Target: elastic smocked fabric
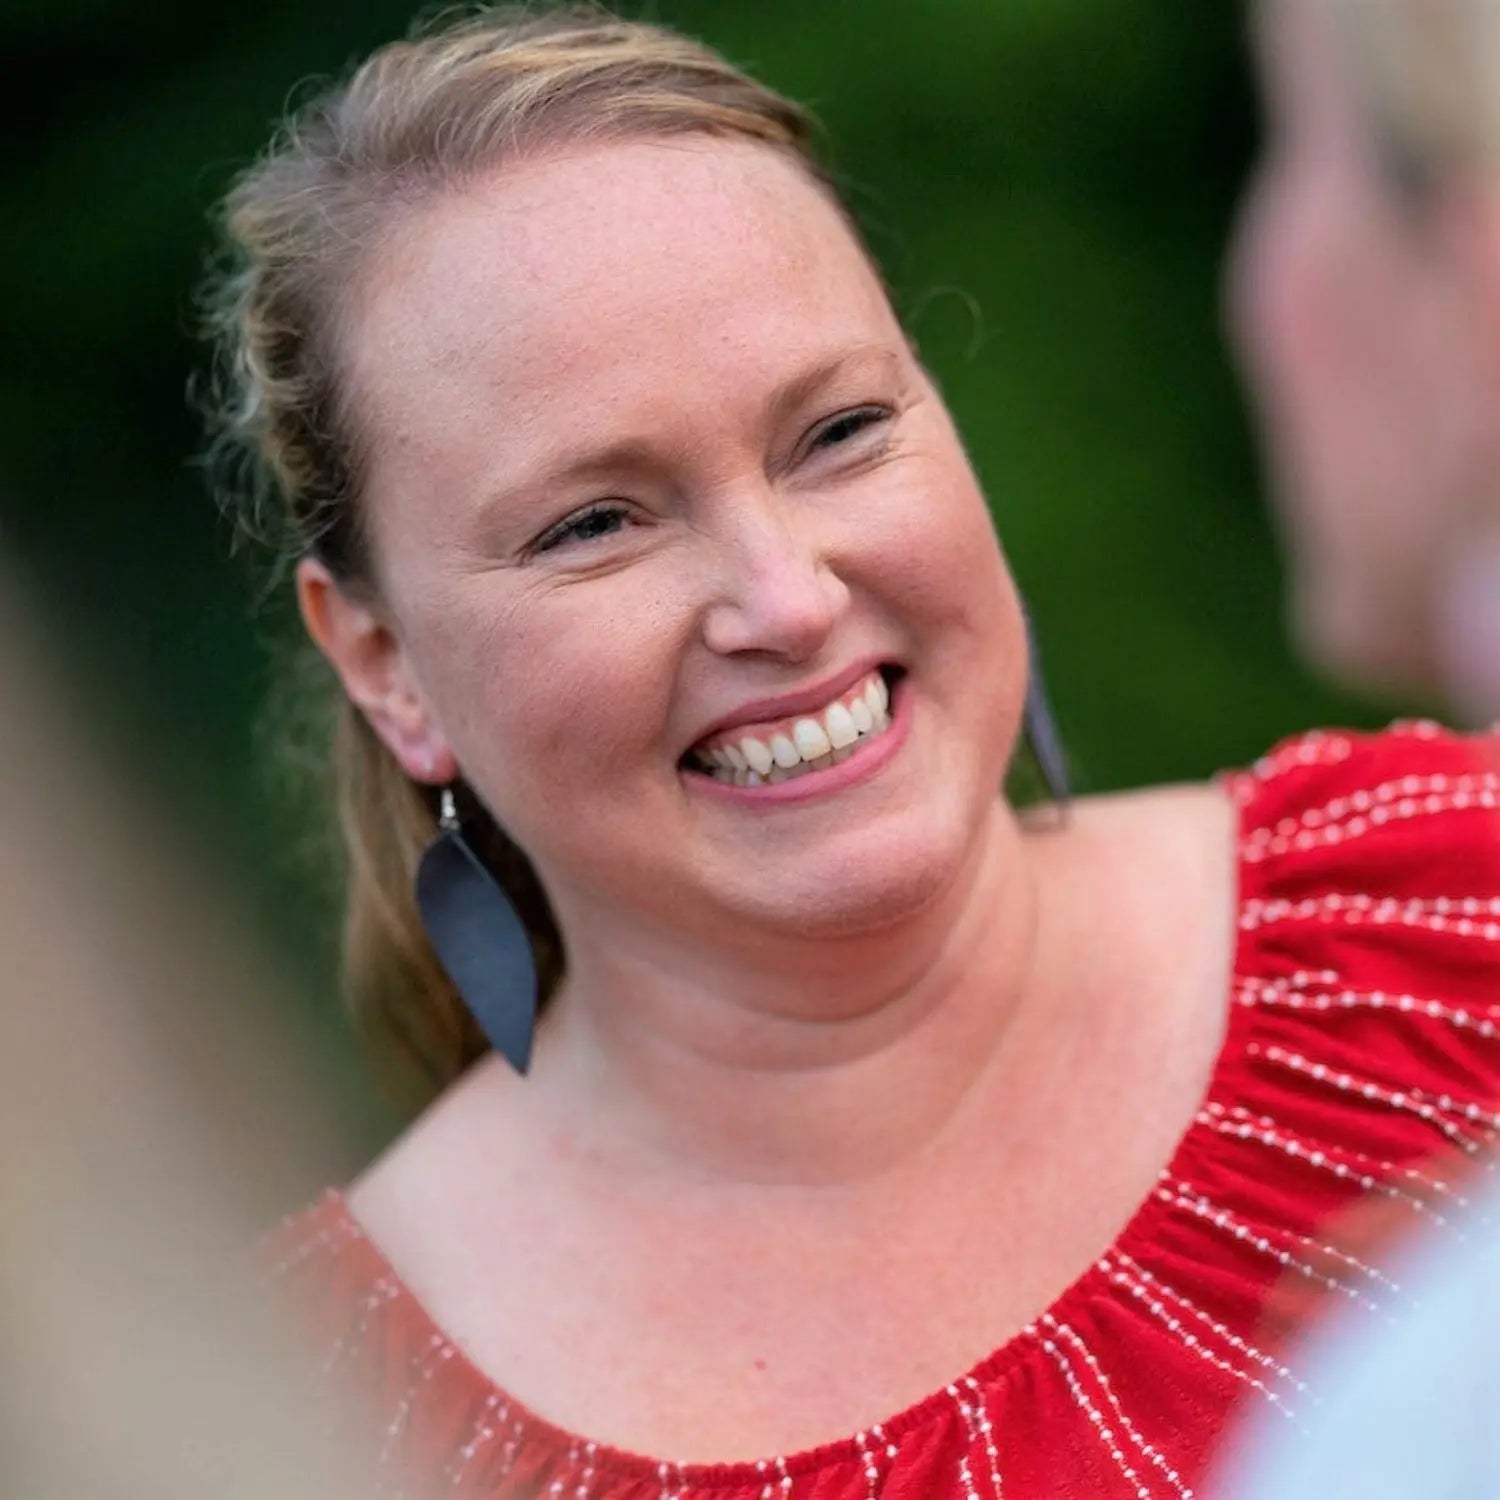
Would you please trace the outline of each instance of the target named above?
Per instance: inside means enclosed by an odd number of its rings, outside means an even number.
[[[552,1493],[602,1500],[868,1500],[868,1496],[1053,1500],[1058,1496],[1180,1499],[1202,1484],[1225,1438],[1248,1406],[1293,1419],[1315,1405],[1294,1342],[1330,1304],[1376,1317],[1397,1293],[1377,1260],[1393,1229],[1444,1234],[1476,1158],[1500,1122],[1500,736],[1458,737],[1422,722],[1371,735],[1318,732],[1282,744],[1249,769],[1219,779],[1240,810],[1238,930],[1226,1036],[1200,1109],[1151,1192],[1109,1247],[1032,1323],[926,1399],[870,1428],[813,1450],[724,1465],[681,1466],[607,1447],[550,1424],[488,1379],[431,1319],[355,1221],[337,1189],[283,1223],[262,1245],[264,1268],[303,1316],[313,1351],[335,1385],[357,1384],[371,1403],[370,1456],[385,1492],[438,1490],[468,1500]]]

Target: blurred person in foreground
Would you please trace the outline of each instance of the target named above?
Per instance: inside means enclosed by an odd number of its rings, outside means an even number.
[[[336,1500],[361,1494],[306,1403],[301,1368],[272,1328],[250,1277],[252,1232],[272,1203],[333,1160],[332,1138],[274,1023],[275,975],[167,832],[168,820],[98,762],[93,724],[66,701],[7,570],[0,572],[0,751],[0,1045],[0,1492],[9,1500]]]
[[[1234,328],[1266,443],[1271,477],[1290,550],[1297,631],[1313,663],[1349,685],[1446,699],[1460,717],[1488,723],[1500,716],[1500,5],[1493,0],[1260,0],[1251,17],[1268,118],[1268,144],[1241,223],[1230,281]],[[1250,1500],[1302,1500],[1355,1493],[1369,1500],[1466,1500],[1500,1494],[1500,1205],[1492,1150],[1482,1172],[1449,1184],[1441,1202],[1412,1185],[1435,1209],[1425,1234],[1380,1260],[1382,1274],[1401,1289],[1390,1324],[1338,1319],[1288,1362],[1322,1399],[1305,1436],[1289,1436],[1263,1420],[1243,1437],[1222,1492]],[[1462,1014],[1438,1005],[1442,1025],[1468,1029],[1500,1052],[1500,987],[1492,977]],[[1493,1148],[1495,1117],[1484,1116],[1477,1136]]]
[[[1411,724],[1381,735],[1310,733],[1211,783],[1072,801],[1066,815],[1019,816],[1001,787],[1025,725],[1049,745],[1020,602],[964,448],[793,105],[686,37],[585,8],[453,18],[381,51],[299,115],[229,193],[225,222],[235,261],[214,297],[223,353],[222,449],[245,465],[248,520],[279,545],[309,632],[343,689],[333,758],[351,861],[346,960],[355,1010],[372,1041],[423,1069],[430,1106],[359,1179],[290,1217],[266,1247],[334,1379],[373,1402],[370,1458],[396,1489],[435,1481],[456,1496],[972,1497],[1185,1496],[1245,1402],[1290,1410],[1298,1394],[1275,1351],[1331,1298],[1377,1308],[1385,1288],[1328,1243],[1323,1226],[1363,1197],[1418,1194],[1435,1154],[1475,1150],[1500,1102],[1500,1057],[1487,1039],[1445,1018],[1481,1003],[1500,973],[1500,863],[1492,743]],[[1410,988],[1443,1003],[1440,1018],[1372,1000]]]
[[[1263,157],[1240,224],[1229,280],[1232,327],[1263,436],[1268,475],[1291,566],[1293,629],[1309,660],[1340,682],[1397,697],[1438,699],[1463,721],[1488,725],[1500,716],[1500,7],[1491,0],[1261,0],[1252,9],[1268,119]]]

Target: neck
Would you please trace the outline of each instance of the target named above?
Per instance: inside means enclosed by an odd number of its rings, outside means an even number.
[[[994,1066],[1021,1010],[1035,960],[1036,895],[1024,839],[1009,808],[998,798],[956,878],[921,910],[879,932],[836,939],[765,941],[729,954],[641,924],[593,923],[587,941],[570,947],[570,977],[554,999],[538,1040],[537,1066],[527,1088],[553,1100],[577,1144],[618,1164],[627,1156],[638,1165],[744,1182],[830,1185],[868,1179],[912,1161],[949,1128],[980,1077]]]

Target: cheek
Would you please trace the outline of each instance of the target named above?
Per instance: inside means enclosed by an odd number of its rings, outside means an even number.
[[[1246,212],[1233,266],[1232,324],[1269,451],[1281,508],[1304,545],[1320,544],[1364,510],[1386,483],[1392,458],[1399,461],[1409,422],[1408,360],[1403,357],[1401,325],[1408,293],[1397,242],[1361,185],[1333,172],[1267,180]]]
[[[1293,423],[1328,426],[1331,438],[1365,439],[1402,415],[1401,385],[1409,364],[1402,336],[1403,319],[1415,290],[1406,229],[1369,171],[1341,161],[1269,178],[1248,207],[1234,263],[1233,320],[1261,406]],[[1356,424],[1362,431],[1339,434],[1339,423]]]
[[[1331,297],[1342,297],[1337,284],[1337,234],[1326,209],[1300,185],[1268,175],[1256,188],[1240,222],[1232,265],[1230,323],[1261,404],[1275,407],[1287,381],[1302,381],[1327,352]]]
[[[985,500],[951,425],[944,419],[922,458],[915,461],[923,476],[910,484],[898,479],[884,551],[892,588],[924,617],[946,629],[934,635],[934,645],[946,645],[945,631],[952,631],[951,644],[971,650],[976,635],[991,649],[1008,649],[1020,627],[1019,606]]]
[[[515,601],[499,601],[481,582],[447,610],[434,612],[427,637],[431,685],[439,715],[460,762],[501,821],[524,827],[548,788],[569,781],[575,798],[609,782],[612,770],[639,764],[643,747],[653,748],[663,722],[669,674],[660,669],[663,656],[671,652],[669,610],[641,601],[636,581],[624,578],[593,580]]]
[[[908,628],[915,667],[926,670],[929,683],[983,745],[1007,748],[1016,731],[1026,672],[1025,626],[1018,595],[977,482],[955,438],[938,446],[938,461],[898,469],[882,506],[878,557],[879,577],[871,580],[869,593],[889,602],[895,622]]]

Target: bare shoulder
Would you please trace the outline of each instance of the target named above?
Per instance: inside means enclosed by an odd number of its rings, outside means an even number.
[[[373,1160],[345,1192],[349,1210],[416,1291],[430,1274],[454,1269],[446,1264],[431,1266],[434,1248],[451,1242],[450,1233],[433,1235],[434,1225],[455,1233],[460,1227],[453,1218],[482,1213],[476,1181],[494,1185],[507,1178],[507,1131],[496,1115],[506,1093],[505,1065],[496,1057],[486,1055],[446,1089]],[[485,1171],[476,1175],[475,1166],[481,1154]]]
[[[1123,986],[1142,997],[1139,1006],[1158,1005],[1169,1028],[1190,1024],[1199,1031],[1203,1048],[1211,1052],[1225,1016],[1238,921],[1238,816],[1228,792],[1215,784],[1172,785],[1076,799],[1062,822],[1030,824],[1026,835],[1053,915],[1053,928],[1060,946],[1072,956],[1074,983],[1107,1006]]]
[[[1031,848],[1039,859],[1058,864],[1082,877],[1113,880],[1128,876],[1134,886],[1146,878],[1160,891],[1208,884],[1222,891],[1235,882],[1238,811],[1226,791],[1213,783],[1184,783],[1076,798],[1060,820],[1047,815],[1025,821]]]

